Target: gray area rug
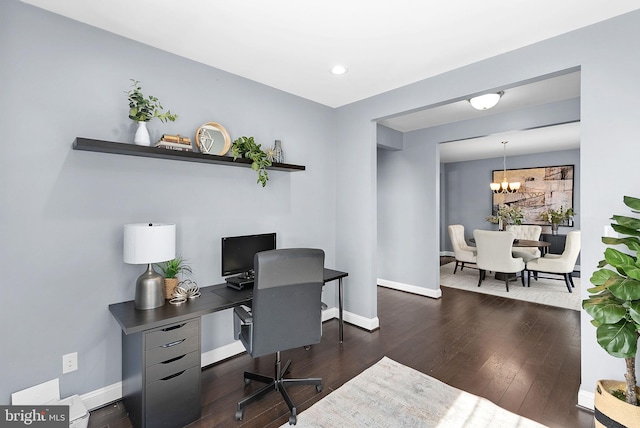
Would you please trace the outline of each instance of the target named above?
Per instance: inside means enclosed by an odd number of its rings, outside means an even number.
[[[503,409],[488,400],[460,390],[384,356],[380,361],[346,383],[341,387],[298,415],[297,427],[329,428],[350,427],[385,428],[398,427],[407,428],[430,427],[448,428],[457,427],[519,427],[524,428],[545,426]],[[289,427],[288,422],[281,427]]]
[[[481,286],[477,288],[479,270],[466,267],[463,271],[458,270],[454,276],[453,271],[456,263],[450,263],[440,267],[440,282],[441,286],[460,289],[537,303],[581,311],[581,278],[573,277],[575,287],[572,293],[568,293],[564,280],[560,275],[555,276],[559,279],[547,279],[540,277],[537,282],[532,277],[530,287],[523,287],[519,279],[509,283],[509,292],[506,291],[504,281],[496,280],[493,275],[487,272],[486,277]]]

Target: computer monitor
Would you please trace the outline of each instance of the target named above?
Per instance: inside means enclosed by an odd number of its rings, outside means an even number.
[[[240,277],[250,279],[253,277],[254,262],[254,255],[258,252],[276,249],[276,233],[263,234],[229,237],[223,237],[221,251],[222,261],[221,265],[222,269],[222,276],[226,276],[240,274]]]

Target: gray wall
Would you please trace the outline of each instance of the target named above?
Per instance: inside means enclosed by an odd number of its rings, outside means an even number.
[[[347,145],[338,160],[337,217],[337,254],[342,258],[344,249],[378,241],[376,226],[380,197],[392,200],[397,196],[375,192],[367,182],[375,180],[375,172],[379,167],[371,148],[376,143],[374,122],[379,119],[463,98],[471,94],[497,90],[566,70],[581,70],[580,116],[581,120],[580,179],[580,205],[575,207],[580,216],[582,236],[581,264],[583,277],[588,278],[595,269],[604,249],[600,237],[612,214],[628,212],[621,200],[624,194],[637,195],[638,174],[635,159],[640,150],[634,142],[640,132],[636,102],[640,95],[637,77],[640,73],[640,12],[633,12],[619,17],[454,70],[338,109],[336,141],[340,145]],[[436,289],[439,279],[438,267],[440,211],[439,198],[440,172],[438,166],[432,166],[435,150],[426,149],[424,170],[415,175],[422,181],[422,196],[433,204],[417,205],[412,217],[420,222],[406,227],[414,227],[416,239],[424,243],[422,250],[415,253],[415,246],[396,247],[394,257],[405,265],[422,266],[415,283]],[[594,329],[587,314],[582,313],[581,322],[582,385],[581,390],[592,393],[597,378],[620,378],[624,372],[624,361],[608,356],[596,343]],[[354,278],[352,292],[374,288],[378,271],[372,252],[364,251]],[[362,305],[369,303],[375,308],[372,293],[367,291],[363,296]],[[586,297],[588,284],[585,280],[581,294]],[[348,228],[354,219],[360,220],[357,227]],[[404,275],[396,270],[394,277]],[[405,139],[405,151],[410,149]]]
[[[444,206],[444,217],[441,222],[440,247],[443,251],[453,251],[447,229],[448,224],[461,224],[465,226],[465,237],[470,240],[474,229],[498,229],[485,221],[486,216],[491,214],[492,195],[488,186],[491,180],[493,170],[501,170],[503,166],[503,158],[495,158],[472,161],[455,162],[443,164],[444,188],[440,203]],[[507,168],[511,169],[561,165],[574,165],[574,207],[580,207],[580,151],[578,149],[521,156],[508,156],[507,163]],[[580,214],[574,218],[574,227],[560,227],[559,233],[565,234],[572,230],[580,230]],[[550,227],[543,227],[543,233],[550,233]]]
[[[328,266],[336,266],[335,247],[335,164],[332,109],[58,16],[13,0],[0,2],[0,49],[2,53],[0,111],[4,148],[0,153],[1,195],[0,222],[0,249],[6,267],[2,282],[4,305],[0,312],[3,346],[0,355],[0,404],[9,404],[10,393],[59,376],[62,396],[87,393],[120,381],[120,328],[108,311],[109,304],[133,299],[135,280],[145,267],[122,263],[122,225],[133,222],[158,221],[177,223],[177,249],[191,264],[199,286],[220,283],[220,240],[222,236],[276,231],[279,247],[307,246],[324,248]],[[256,184],[256,175],[251,169],[74,151],[70,149],[76,136],[123,142],[133,141],[134,125],[129,119],[126,95],[130,78],[141,80],[145,92],[156,96],[180,118],[174,123],[149,122],[153,140],[165,132],[193,136],[197,127],[210,120],[223,124],[233,138],[250,134],[267,147],[280,138],[288,162],[305,165],[306,172],[272,172],[266,189]],[[231,317],[229,311],[203,317],[203,353],[232,342]],[[79,371],[61,375],[61,355],[78,351]],[[328,286],[324,301],[335,302],[333,286]]]

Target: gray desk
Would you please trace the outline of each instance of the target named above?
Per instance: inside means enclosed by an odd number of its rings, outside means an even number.
[[[200,334],[200,316],[245,304],[251,305],[252,289],[235,290],[221,284],[201,288],[201,296],[180,305],[172,305],[168,303],[161,307],[149,310],[135,310],[133,301],[109,305],[109,310],[122,328],[122,380],[123,400],[133,425],[137,427],[181,427],[200,418],[201,361]],[[324,268],[324,283],[338,280],[339,302],[339,341],[343,341],[343,280],[349,273]],[[175,413],[177,407],[182,410]]]

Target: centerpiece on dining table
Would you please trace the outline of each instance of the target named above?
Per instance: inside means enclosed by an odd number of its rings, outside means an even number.
[[[506,230],[506,225],[521,225],[524,217],[524,213],[520,207],[515,205],[500,205],[496,215],[487,216],[485,220],[493,224],[498,224],[501,231]]]
[[[573,208],[565,208],[561,206],[557,209],[553,209],[551,208],[545,211],[540,214],[540,219],[547,222],[551,224],[552,235],[558,235],[558,226],[562,223],[566,221],[570,220],[576,215]]]

